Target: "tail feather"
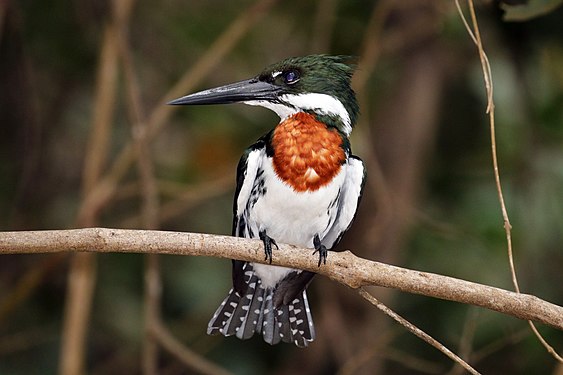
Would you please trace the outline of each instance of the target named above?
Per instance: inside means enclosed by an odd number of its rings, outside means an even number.
[[[291,330],[290,324],[283,324],[283,317],[290,316],[289,309],[289,305],[282,305],[277,308],[277,317],[279,330],[279,334],[283,342],[290,343],[294,342]]]
[[[250,265],[245,273],[248,285],[246,292],[242,296],[232,288],[228,295],[218,308],[209,323],[207,331],[208,334],[216,334],[220,333],[225,336],[235,335],[241,339],[248,339],[256,333],[261,334],[267,343],[274,345],[281,341],[294,344],[300,347],[304,347],[314,340],[315,334],[312,317],[309,307],[305,290],[289,304],[282,304],[276,307],[273,302],[275,289],[262,287],[260,280],[253,272]]]
[[[220,333],[226,336],[237,334],[242,325],[247,321],[248,311],[250,304],[247,299],[252,299],[253,293],[250,289],[251,281],[252,277],[256,278],[251,270],[245,271],[245,281],[248,286],[248,291],[251,292],[250,296],[248,292],[243,296],[233,289],[232,287],[228,295],[218,308],[214,314],[208,325],[207,333],[211,335]]]
[[[264,297],[264,288],[259,287],[260,281],[254,274],[249,283],[247,291],[243,301],[239,304],[246,313],[240,319],[240,325],[236,330],[236,336],[241,339],[248,339],[253,336],[257,325],[260,319],[262,302]]]
[[[236,307],[237,307],[240,299],[240,296],[232,288],[228,295],[218,308],[214,314],[208,325],[207,333],[211,335],[219,333],[225,334],[225,329],[229,327]]]
[[[263,314],[262,333],[264,341],[272,345],[278,344],[281,339],[279,332],[279,328],[277,323],[276,314],[273,303],[273,291],[270,289],[266,289],[266,296],[263,307]]]
[[[302,293],[301,298],[295,298],[289,306],[289,323],[291,328],[291,332],[294,339],[295,344],[300,347],[307,346],[308,342],[312,341],[315,336],[315,332],[312,318],[305,290]]]

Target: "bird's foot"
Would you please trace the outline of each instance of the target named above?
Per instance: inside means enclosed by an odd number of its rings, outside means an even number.
[[[259,237],[262,241],[264,245],[265,255],[265,260],[269,260],[270,265],[272,262],[272,245],[274,245],[278,250],[279,248],[275,240],[267,235],[265,230],[263,230],[259,232]]]
[[[318,235],[315,235],[313,242],[315,249],[313,255],[317,253],[318,251],[319,255],[319,258],[318,267],[320,267],[322,263],[326,265],[326,261],[328,253],[328,251],[326,247],[322,244]]]

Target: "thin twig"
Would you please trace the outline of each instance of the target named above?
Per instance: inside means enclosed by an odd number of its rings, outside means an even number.
[[[140,95],[125,34],[125,30],[122,30],[121,46],[129,101],[129,111],[132,124],[134,146],[141,185],[143,199],[142,218],[142,226],[147,229],[156,229],[159,223],[158,212],[158,192],[148,145],[150,130],[163,125],[166,120],[155,121],[154,118],[146,125],[140,102]],[[143,371],[145,375],[151,375],[157,373],[158,357],[158,342],[163,337],[171,336],[161,323],[160,310],[161,282],[158,254],[148,254],[145,265],[145,331],[143,361]],[[246,22],[232,25],[228,34],[224,34],[224,43],[217,43],[214,45],[225,49],[230,45],[226,42],[237,40],[237,34],[243,34],[248,26]],[[198,66],[200,72],[194,74],[193,70],[183,78],[189,81],[197,80],[202,74],[201,70],[209,69],[210,61],[206,61]],[[160,113],[171,113],[171,107],[162,106],[153,111],[153,117]],[[155,337],[152,327],[159,326],[160,336]],[[257,17],[257,7],[250,13],[250,17]],[[178,92],[175,96],[180,95],[178,87],[186,85],[181,82],[176,85]],[[198,356],[191,356],[192,360]],[[171,353],[177,354],[178,350]],[[247,17],[246,21],[252,20]]]
[[[77,222],[79,226],[94,226],[101,209],[106,205],[115,193],[120,180],[130,168],[137,155],[133,142],[127,143],[117,157],[106,175],[100,178],[106,155],[103,151],[107,150],[108,127],[113,109],[115,90],[118,34],[116,25],[123,25],[127,23],[133,1],[113,3],[113,19],[106,27],[100,55],[96,106],[94,110],[95,118],[92,133],[91,152],[86,155],[86,166],[84,176],[84,188],[85,196],[79,209]],[[70,283],[66,307],[60,358],[61,374],[83,374],[85,336],[95,279],[94,254],[77,254],[71,265],[70,280],[79,280],[83,283]],[[162,100],[148,118],[146,140],[152,139],[169,119],[173,108],[162,105],[166,100],[189,90],[208,74],[234,46],[256,23],[277,0],[259,0],[254,4],[241,12],[240,16],[228,27],[195,65]]]
[[[497,153],[494,108],[493,83],[490,63],[486,54],[482,43],[478,24],[474,7],[473,0],[468,0],[469,8],[473,27],[471,28],[466,20],[458,0],[455,3],[461,18],[468,32],[478,49],[480,59],[481,63],[487,96],[487,107],[486,112],[489,116],[492,158],[495,182],[502,213],[507,244],[508,256],[512,282],[517,293],[520,293],[514,262],[511,232],[512,227],[509,218],[504,198],[500,177]],[[547,341],[543,337],[539,332],[532,321],[528,321],[532,330],[540,342],[553,357],[563,364],[563,359]]]
[[[219,36],[193,66],[188,69],[175,85],[165,94],[151,113],[147,117],[147,125],[148,131],[147,140],[151,139],[161,131],[174,111],[174,107],[163,105],[169,100],[182,95],[191,90],[213,71],[213,70],[235,46],[247,32],[251,30],[254,26],[278,0],[259,0],[246,9],[242,10],[240,14]],[[81,207],[81,211],[96,211],[108,201],[114,195],[119,182],[131,167],[135,159],[136,155],[133,144],[129,142],[122,149],[116,158],[108,173],[101,179],[97,185],[86,198]]]
[[[528,328],[523,328],[523,329],[508,335],[499,338],[489,343],[483,347],[478,350],[475,350],[472,356],[473,361],[478,362],[490,356],[511,344],[513,345],[520,342],[524,339],[530,335]]]
[[[62,333],[62,340],[59,361],[59,373],[63,375],[85,374],[86,337],[88,330],[92,303],[96,279],[96,258],[94,253],[79,253],[73,255],[67,281],[66,299]]]
[[[130,48],[127,39],[126,30],[122,30],[120,37],[120,51],[122,60],[126,86],[128,115],[131,126],[131,136],[135,147],[138,173],[141,190],[142,204],[142,226],[146,229],[157,229],[159,225],[158,215],[159,209],[158,190],[157,181],[155,177],[151,150],[148,137],[148,128],[145,119],[138,80],[135,70]]]
[[[131,128],[131,133],[135,149],[142,201],[141,206],[141,226],[145,229],[158,229],[159,225],[158,215],[159,209],[159,200],[158,189],[154,171],[151,148],[147,139],[147,130],[139,86],[130,47],[128,41],[128,35],[127,24],[123,24],[120,31],[120,50],[124,74],[127,97],[127,106]],[[158,371],[158,344],[152,333],[152,327],[160,322],[161,289],[162,289],[158,254],[150,254],[145,256],[144,277],[144,330],[142,364],[143,374],[148,375],[156,375]]]
[[[336,373],[336,375],[350,375],[357,374],[361,368],[374,358],[388,358],[383,351],[389,350],[391,341],[399,334],[396,330],[384,329],[386,330],[379,330],[377,338],[374,342],[370,342],[370,345],[362,345],[362,349],[356,350],[350,355],[346,356],[345,360]],[[331,315],[334,309],[329,305],[325,305],[323,310],[331,311]],[[345,333],[337,333],[337,335],[342,335]]]
[[[220,367],[216,364],[207,360],[207,359],[199,354],[194,352],[188,348],[171,335],[168,329],[159,323],[151,327],[153,334],[167,351],[171,353],[188,367],[202,374],[217,375],[230,375],[230,372]]]
[[[434,361],[424,359],[417,356],[417,354],[421,356],[424,354],[420,353],[411,353],[407,347],[402,350],[398,350],[394,348],[385,348],[382,352],[382,357],[388,360],[394,361],[398,363],[406,369],[411,369],[417,371],[415,372],[430,374],[443,374],[443,366],[442,366]]]
[[[387,315],[406,328],[412,333],[440,351],[453,360],[462,366],[470,373],[476,375],[481,374],[458,356],[438,341],[390,309],[374,297],[363,288],[359,288],[358,292],[361,296]]]
[[[168,221],[183,214],[197,205],[216,197],[227,193],[233,190],[233,183],[235,176],[234,172],[223,174],[222,176],[209,181],[202,182],[201,184],[194,186],[186,187],[182,193],[178,195],[172,200],[162,205],[160,212],[160,221]]]
[[[117,57],[118,53],[117,32],[114,18],[106,25],[100,53],[96,89],[91,130],[85,156],[82,189],[83,197],[87,197],[94,188],[103,172],[106,160],[115,103],[117,80]],[[71,260],[67,288],[59,363],[61,375],[72,375],[84,373],[85,353],[85,344],[96,277],[96,263],[95,254],[74,254]],[[97,224],[98,209],[93,210],[81,209],[78,214],[76,221],[79,226],[93,226]]]
[[[153,375],[158,373],[158,339],[154,334],[154,327],[160,324],[161,316],[160,312],[162,288],[160,269],[159,255],[154,254],[145,255],[144,276],[144,328],[143,351],[142,366],[144,375]]]
[[[389,345],[385,345],[378,343],[378,345],[368,346],[353,355],[346,362],[338,371],[336,375],[350,375],[357,374],[362,367],[366,365],[372,359],[377,357],[400,363],[402,367],[415,370],[422,373],[439,374],[443,374],[443,366],[431,361],[419,358],[415,355],[402,351],[393,348]],[[387,335],[387,339],[383,340],[388,343],[391,335],[395,335],[394,331],[393,333]],[[378,339],[380,334],[379,332]]]
[[[44,280],[48,275],[59,267],[63,261],[69,259],[66,254],[61,253],[37,259],[19,278],[14,286],[8,291],[4,292],[0,301],[0,326],[17,310],[17,307],[24,303],[39,287],[44,285]]]
[[[382,49],[382,32],[387,18],[393,9],[394,3],[387,0],[378,2],[374,5],[370,19],[365,32],[360,55],[361,59],[358,64],[361,68],[354,75],[352,79],[352,84],[357,94],[364,93],[369,79],[374,71]]]
[[[476,309],[469,309],[469,312],[464,324],[463,330],[459,341],[460,341],[458,350],[461,356],[469,360],[471,358],[472,350],[472,345],[475,334],[477,322],[478,312]],[[463,372],[463,368],[456,364],[446,375],[457,375]]]
[[[365,31],[360,54],[361,58],[358,64],[361,68],[357,70],[352,78],[352,85],[356,91],[360,108],[364,109],[360,117],[357,131],[363,133],[360,138],[356,132],[356,146],[363,150],[362,155],[369,168],[370,177],[367,179],[368,189],[374,193],[374,210],[377,214],[373,218],[369,237],[375,248],[375,242],[380,240],[389,221],[393,210],[390,191],[374,146],[368,143],[375,138],[373,134],[373,124],[372,113],[368,110],[372,107],[368,101],[367,84],[375,69],[381,52],[383,28],[393,8],[393,1],[383,0],[374,4],[369,22]]]

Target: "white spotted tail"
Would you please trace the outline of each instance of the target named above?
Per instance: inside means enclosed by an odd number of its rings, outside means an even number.
[[[232,288],[229,293],[214,314],[208,325],[207,334],[221,334],[225,336],[235,335],[240,339],[248,339],[256,333],[262,334],[264,341],[272,345],[277,344],[281,341],[288,343],[293,343],[299,347],[306,347],[315,337],[313,322],[305,290],[290,303],[273,306],[275,288],[264,288],[260,280],[255,274],[251,264],[247,263],[244,269],[245,281],[248,287],[243,297]]]

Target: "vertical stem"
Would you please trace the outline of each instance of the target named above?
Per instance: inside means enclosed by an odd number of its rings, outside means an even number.
[[[146,143],[163,127],[172,112],[172,108],[159,104],[147,118],[146,125],[133,130],[133,141],[125,145],[114,161],[107,174],[102,177],[102,171],[104,167],[115,98],[119,29],[123,30],[127,25],[134,0],[113,1],[113,20],[106,27],[100,55],[92,131],[86,156],[83,186],[84,198],[79,209],[77,226],[96,226],[99,212],[115,192],[120,180],[129,169],[133,161],[140,158],[138,167],[143,186],[144,205],[143,212],[145,226],[152,227],[155,222],[148,217],[158,217],[152,214],[158,206],[155,184],[151,182],[152,164],[145,159]],[[63,375],[84,374],[85,340],[93,291],[95,282],[95,259],[93,254],[80,254],[72,261],[71,266],[63,326],[59,373]],[[275,4],[278,0],[258,0],[245,10],[229,26],[211,46],[195,66],[190,69],[166,97],[168,98],[180,95],[198,82],[214,68],[217,64],[270,8]],[[160,303],[160,289],[155,282],[158,274],[158,261],[147,260],[146,278],[147,282],[147,300],[151,298],[151,308],[147,310],[147,328],[151,325]],[[151,352],[155,346],[147,345]],[[153,358],[152,363],[156,363],[152,354],[147,358]],[[76,284],[73,280],[79,280]]]
[[[141,189],[142,202],[141,206],[142,228],[147,229],[159,229],[159,219],[158,215],[159,205],[157,182],[154,173],[154,168],[145,117],[142,105],[141,94],[128,41],[128,32],[124,24],[120,31],[120,50],[125,78],[128,114],[131,125],[131,133],[136,154],[137,166]],[[144,280],[144,331],[142,365],[143,375],[154,375],[158,373],[158,344],[153,332],[155,327],[160,323],[161,281],[158,254],[145,255]]]
[[[92,253],[73,254],[70,266],[62,335],[62,343],[59,361],[59,373],[63,375],[79,375],[84,373],[85,351],[85,344],[96,277],[96,255]],[[100,177],[105,163],[114,108],[117,80],[117,46],[114,27],[109,23],[105,29],[100,58],[97,81],[96,95],[90,141],[87,147],[83,178],[83,195],[87,196]],[[81,211],[77,219],[77,225],[82,227],[95,226],[97,222],[97,212]]]
[[[70,269],[68,278],[67,299],[64,318],[59,373],[63,375],[80,375],[85,373],[84,363],[86,350],[85,345],[96,278],[96,254],[92,253],[80,253],[73,255],[71,260]]]
[[[142,366],[144,375],[152,375],[157,373],[158,367],[158,345],[154,335],[154,327],[160,324],[161,280],[160,273],[159,256],[156,254],[150,254],[145,256],[145,262],[144,281],[145,285],[144,294],[144,315],[145,313],[144,330],[143,353]]]
[[[516,292],[520,294],[520,290],[516,273],[514,261],[511,232],[512,227],[509,218],[504,198],[499,171],[499,167],[497,155],[495,123],[494,109],[493,82],[490,64],[482,43],[478,24],[473,2],[473,0],[468,0],[468,4],[473,27],[471,28],[466,20],[458,0],[455,3],[461,18],[470,36],[476,45],[478,49],[485,85],[487,96],[487,107],[486,111],[489,115],[489,119],[491,143],[491,150],[495,182],[503,219],[506,238],[509,264],[513,284]],[[555,349],[546,341],[537,329],[532,321],[528,320],[529,326],[540,342],[553,357],[562,364],[563,362],[563,357],[557,353]]]
[[[100,55],[91,132],[86,152],[83,179],[83,197],[86,198],[96,186],[101,178],[106,161],[117,93],[118,59],[118,25],[127,24],[132,6],[133,0],[113,2],[112,20],[106,25]],[[81,253],[73,256],[71,261],[67,289],[67,298],[65,308],[62,337],[62,343],[59,362],[59,373],[63,375],[79,375],[85,373],[86,340],[96,280],[96,256],[92,253]],[[90,210],[80,209],[77,219],[77,225],[81,227],[97,226],[100,207],[94,207]]]
[[[184,94],[191,89],[205,77],[209,75],[225,55],[229,53],[242,38],[268,11],[279,0],[259,0],[240,12],[240,14],[221,34],[210,46],[192,67],[186,71],[176,84],[162,99],[159,103],[147,116],[147,138],[150,139],[160,132],[173,112],[173,108],[163,104],[168,100]],[[114,193],[120,181],[129,170],[137,155],[132,142],[128,142],[120,151],[106,175],[100,180],[96,187],[85,199],[80,210],[88,211],[94,210],[101,205],[105,204]]]

